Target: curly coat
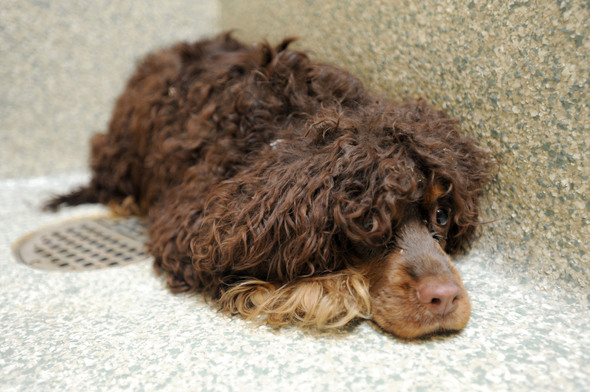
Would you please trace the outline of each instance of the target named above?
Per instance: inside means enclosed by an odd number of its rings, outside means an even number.
[[[147,56],[141,63],[117,102],[107,133],[93,136],[91,151],[92,180],[89,185],[49,202],[48,208],[92,202],[104,203],[119,212],[148,215],[150,239],[148,245],[158,271],[163,271],[173,292],[199,291],[215,301],[221,309],[254,319],[261,316],[273,325],[292,323],[321,327],[339,327],[358,317],[374,319],[382,328],[406,338],[443,330],[463,329],[470,315],[469,298],[447,254],[456,254],[473,236],[478,223],[478,201],[490,176],[491,157],[458,130],[455,121],[422,101],[399,103],[368,93],[357,78],[334,66],[311,61],[305,53],[288,49],[290,38],[273,47],[265,43],[249,47],[227,34],[191,44],[183,43]]]

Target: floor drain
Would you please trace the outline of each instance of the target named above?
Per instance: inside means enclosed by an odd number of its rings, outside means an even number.
[[[150,257],[146,252],[144,244],[147,240],[147,230],[143,221],[135,217],[122,218],[114,217],[98,217],[81,219],[65,222],[59,225],[44,228],[23,237],[16,242],[13,247],[13,252],[18,261],[36,269],[70,271],[101,269],[116,266],[121,266],[137,262],[144,261]]]

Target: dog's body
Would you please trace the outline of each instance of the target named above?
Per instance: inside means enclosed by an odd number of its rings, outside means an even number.
[[[262,315],[273,325],[292,323],[322,327],[340,326],[357,317],[372,318],[384,329],[406,338],[444,330],[458,330],[466,326],[470,313],[469,298],[448,254],[455,254],[472,236],[478,220],[478,200],[489,177],[491,158],[457,130],[454,122],[422,101],[400,104],[369,94],[355,77],[335,67],[310,61],[305,54],[287,49],[290,39],[273,48],[266,44],[247,46],[226,35],[189,45],[184,44],[150,55],[142,62],[118,100],[107,133],[93,137],[91,155],[92,181],[88,186],[49,202],[49,208],[91,202],[108,204],[116,211],[149,216],[150,247],[157,269],[166,273],[172,291],[202,291],[224,310],[254,318]]]

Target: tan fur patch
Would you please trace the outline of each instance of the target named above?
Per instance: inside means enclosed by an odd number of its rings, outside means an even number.
[[[424,206],[428,208],[434,204],[440,197],[446,193],[446,191],[443,187],[439,182],[433,182],[426,190],[424,197]]]
[[[265,322],[274,327],[292,324],[305,327],[312,327],[320,329],[337,328],[342,327],[355,318],[371,318],[371,302],[369,292],[369,283],[366,277],[356,270],[348,269],[339,272],[317,277],[303,278],[279,287],[261,280],[253,279],[242,282],[224,293],[218,303],[223,310],[232,314],[242,314],[246,319]]]
[[[113,214],[117,216],[125,217],[134,215],[141,216],[141,211],[135,200],[133,196],[130,195],[121,201],[117,201],[113,200],[108,205]]]

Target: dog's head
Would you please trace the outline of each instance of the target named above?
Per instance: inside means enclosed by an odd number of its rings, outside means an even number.
[[[335,223],[348,243],[353,265],[359,266],[368,279],[373,319],[382,328],[399,336],[410,338],[444,330],[460,330],[466,325],[470,316],[470,301],[460,276],[449,258],[465,248],[479,224],[479,199],[490,176],[493,160],[470,138],[461,133],[456,127],[456,122],[421,102],[402,105],[394,105],[390,111],[380,109],[378,116],[370,113],[357,120],[342,116],[337,124],[325,125],[319,137],[323,140],[330,137],[334,151],[334,169],[342,171],[335,177],[333,214]],[[376,248],[381,251],[371,255]]]
[[[368,279],[373,320],[382,328],[404,338],[412,338],[436,332],[461,330],[468,322],[471,311],[469,297],[458,272],[451,262],[449,255],[444,251],[453,225],[453,215],[452,200],[449,195],[439,183],[433,183],[427,188],[422,200],[406,210],[403,218],[390,245],[391,251],[383,257],[368,264],[366,268],[366,275]]]

